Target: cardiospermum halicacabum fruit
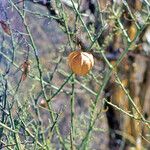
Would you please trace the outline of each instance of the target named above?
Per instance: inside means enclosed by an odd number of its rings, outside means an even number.
[[[94,64],[94,59],[92,54],[88,52],[85,52],[77,50],[72,52],[71,52],[68,57],[68,62],[70,69],[71,67],[72,72],[78,75],[84,76],[87,75],[92,68]]]

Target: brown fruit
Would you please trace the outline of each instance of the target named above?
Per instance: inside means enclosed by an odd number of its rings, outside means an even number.
[[[137,30],[136,25],[133,23],[132,23],[128,31],[129,36],[131,41],[133,41],[136,36]]]
[[[74,73],[78,75],[84,76],[84,75],[88,74],[88,73],[92,68],[94,64],[94,60],[93,55],[87,52],[78,51],[74,51],[70,53],[68,57],[68,62],[69,66]]]
[[[7,22],[5,22],[1,20],[0,19],[0,23],[3,30],[6,34],[10,36],[11,34],[10,28],[9,28],[8,24],[5,23]]]
[[[48,107],[46,106],[48,106],[46,101],[43,99],[40,101],[40,106],[46,108]]]

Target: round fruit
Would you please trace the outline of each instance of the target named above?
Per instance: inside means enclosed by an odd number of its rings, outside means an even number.
[[[46,106],[48,106],[46,101],[43,99],[40,101],[40,106],[46,108],[48,107]]]
[[[94,64],[94,60],[93,55],[87,52],[78,51],[74,51],[70,53],[68,57],[68,62],[69,66],[74,73],[78,75],[84,76],[84,75],[88,74],[88,73],[92,68]]]

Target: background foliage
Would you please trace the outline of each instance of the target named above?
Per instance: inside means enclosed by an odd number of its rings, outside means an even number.
[[[150,148],[150,82],[150,25],[150,3],[146,0],[135,0],[131,1],[119,0],[41,0],[34,1],[30,0],[2,0],[0,3],[0,22],[1,26],[0,31],[0,149],[49,149],[77,149],[116,150],[131,149],[141,150]],[[71,51],[80,50],[92,53],[96,64],[87,76],[78,76],[73,74],[69,68],[67,62],[67,57]]]

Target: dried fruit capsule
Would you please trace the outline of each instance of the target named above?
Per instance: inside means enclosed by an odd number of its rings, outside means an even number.
[[[43,98],[40,102],[40,106],[46,108],[48,107],[47,103]]]
[[[74,73],[78,75],[84,76],[84,75],[88,74],[88,73],[92,68],[94,64],[94,60],[93,55],[87,52],[78,51],[74,51],[70,53],[68,57],[68,62],[69,66]]]

